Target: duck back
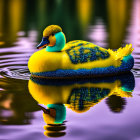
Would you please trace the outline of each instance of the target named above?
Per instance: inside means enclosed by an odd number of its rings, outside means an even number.
[[[63,51],[66,51],[70,58],[70,59],[73,64],[83,63],[90,62],[97,60],[105,59],[109,58],[110,54],[109,53],[106,49],[100,47],[92,43],[86,41],[76,40],[74,41],[70,41],[72,42],[67,43]]]

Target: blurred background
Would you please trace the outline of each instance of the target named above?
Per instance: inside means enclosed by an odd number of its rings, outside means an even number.
[[[139,0],[119,0],[115,1],[109,0],[66,0],[65,1],[61,0],[51,0],[53,1],[45,0],[33,0],[35,1],[29,0],[0,0],[0,27],[1,47],[6,47],[15,44],[15,42],[20,43],[24,36],[24,43],[28,43],[37,42],[41,40],[42,34],[43,29],[47,26],[52,24],[56,24],[62,26],[63,30],[66,35],[67,41],[80,39],[83,40],[87,40],[103,46],[114,48],[118,48],[126,39],[129,34],[128,24],[132,24],[132,19],[134,20],[139,13],[136,12],[136,8],[138,8],[139,4]],[[31,44],[27,49],[35,48]]]
[[[136,79],[136,87],[135,94],[139,97],[139,84],[140,54],[140,0],[0,0],[0,124],[0,138],[7,139],[6,132],[12,136],[11,132],[16,131],[20,128],[14,125],[32,124],[29,128],[35,127],[36,133],[43,130],[41,125],[38,129],[37,124],[43,123],[39,110],[37,103],[30,95],[28,89],[28,82],[30,75],[27,64],[30,56],[36,51],[37,51],[36,46],[40,42],[42,37],[42,33],[45,27],[52,24],[60,25],[65,33],[67,42],[74,40],[84,40],[89,41],[102,47],[107,48],[116,49],[128,43],[132,43],[134,50],[133,55],[135,59],[135,65],[132,71]],[[19,136],[15,135],[14,139],[19,139],[20,135]],[[25,126],[23,132],[28,131]],[[38,135],[42,138],[44,138],[42,135]],[[8,127],[8,125],[12,125],[12,127]],[[20,127],[21,131],[24,128]],[[32,136],[27,138],[31,138],[33,135]],[[71,124],[69,127],[71,128]]]

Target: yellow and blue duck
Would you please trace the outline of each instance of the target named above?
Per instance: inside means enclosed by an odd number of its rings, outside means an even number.
[[[43,38],[41,42],[37,47],[37,48],[41,48],[46,46],[47,47],[43,49],[34,53],[30,58],[28,64],[28,66],[32,76],[40,77],[55,78],[69,78],[74,76],[78,77],[89,76],[97,76],[114,74],[123,73],[131,70],[134,64],[134,60],[131,54],[133,50],[132,45],[132,44],[127,45],[123,48],[119,48],[118,50],[114,51],[110,49],[105,49],[98,46],[92,43],[86,41],[78,40],[71,41],[67,43],[66,44],[66,39],[64,34],[62,31],[61,27],[57,25],[51,25],[47,27],[46,27],[44,31],[43,32]]]

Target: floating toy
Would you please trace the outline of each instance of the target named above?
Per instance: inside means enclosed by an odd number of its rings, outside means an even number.
[[[67,78],[74,77],[95,76],[111,75],[114,74],[123,73],[131,70],[134,64],[134,60],[132,56],[131,57],[132,50],[133,52],[132,44],[127,45],[123,48],[119,48],[118,50],[114,51],[109,49],[105,49],[98,46],[92,43],[85,41],[77,40],[66,43],[65,35],[62,31],[61,27],[60,27],[56,25],[51,25],[44,29],[42,42],[37,46],[37,48],[41,48],[46,46],[47,47],[43,49],[34,53],[30,58],[28,64],[28,66],[32,76],[40,77],[53,78]]]

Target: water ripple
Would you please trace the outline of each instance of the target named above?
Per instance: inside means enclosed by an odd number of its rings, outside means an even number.
[[[16,69],[15,65],[12,69],[12,67],[8,68],[8,67],[3,69],[0,71],[0,75],[2,75],[2,76],[16,79],[29,80],[30,76],[30,75],[29,71],[27,67],[21,67],[21,65],[19,69],[18,66]]]
[[[10,78],[17,79],[28,80],[30,76],[30,74],[28,68],[28,61],[29,57],[37,50],[35,50],[36,42],[35,40],[31,40],[31,38],[29,37],[22,37],[18,36],[16,43],[15,41],[12,46],[7,46],[4,48],[0,48],[0,75],[4,77],[8,77]]]

